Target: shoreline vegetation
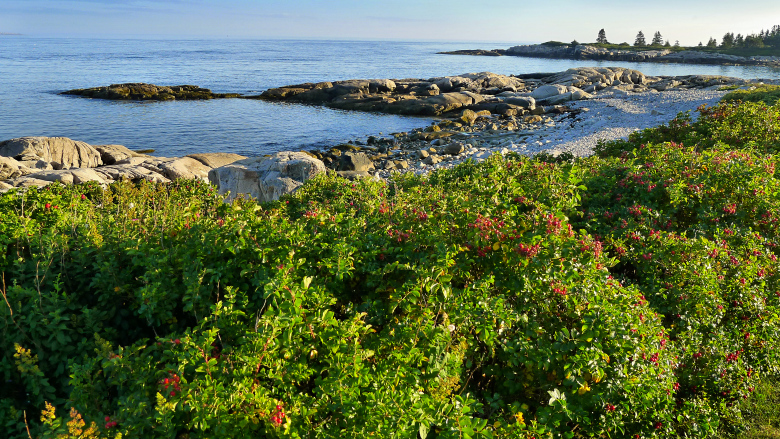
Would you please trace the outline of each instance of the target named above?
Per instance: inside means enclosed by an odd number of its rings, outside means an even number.
[[[0,307],[0,413],[8,439],[63,437],[108,438],[391,437],[447,438],[702,437],[755,438],[777,433],[776,402],[780,393],[780,216],[780,108],[769,95],[777,88],[747,88],[735,96],[757,102],[731,101],[700,109],[698,119],[688,113],[620,140],[599,143],[590,157],[500,154],[419,175],[395,172],[386,179],[346,179],[324,172],[271,203],[239,198],[226,204],[216,188],[197,179],[120,181],[104,187],[94,182],[10,191],[0,195],[0,266],[3,276]]]

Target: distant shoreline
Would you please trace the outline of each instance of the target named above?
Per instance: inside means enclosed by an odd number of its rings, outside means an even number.
[[[20,36],[24,34],[16,33],[8,33],[0,32],[0,36]]]
[[[550,43],[514,46],[508,49],[478,50],[461,50],[442,52],[438,54],[455,55],[494,56],[512,56],[559,59],[623,61],[661,63],[673,63],[707,65],[736,65],[747,66],[752,65],[780,67],[780,57],[772,56],[741,56],[697,50],[676,50],[662,47],[654,50],[638,50],[606,48],[589,45],[549,44]]]

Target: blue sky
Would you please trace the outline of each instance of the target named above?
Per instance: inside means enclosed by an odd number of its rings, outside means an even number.
[[[582,1],[464,0],[435,1],[429,0],[253,0],[1,0],[0,5],[0,31],[43,36],[232,37],[427,40],[506,42],[581,41],[594,41],[599,29],[604,28],[610,42],[632,42],[640,29],[649,40],[655,31],[660,31],[665,38],[692,46],[712,36],[719,40],[725,32],[754,33],[780,23],[780,0],[743,1],[739,4],[717,0],[620,2],[599,0]]]

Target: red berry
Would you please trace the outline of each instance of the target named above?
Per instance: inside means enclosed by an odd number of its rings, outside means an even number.
[[[45,209],[49,209],[51,208],[51,204],[50,203],[46,203],[45,205]]]
[[[109,416],[105,416],[105,421],[108,422],[110,421],[110,417]]]
[[[182,343],[180,341],[180,339],[176,339],[175,338],[174,343],[178,345],[178,344]]]

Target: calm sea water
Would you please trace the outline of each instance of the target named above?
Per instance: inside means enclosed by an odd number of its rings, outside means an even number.
[[[298,83],[361,78],[424,78],[483,71],[507,74],[560,71],[577,66],[617,65],[633,68],[650,75],[716,74],[748,78],[780,78],[780,70],[751,67],[627,63],[538,59],[513,57],[481,57],[438,55],[439,51],[484,48],[507,48],[515,43],[380,42],[263,40],[185,40],[51,39],[20,36],[0,36],[0,140],[24,136],[64,136],[94,144],[123,144],[132,149],[155,149],[160,156],[176,156],[196,152],[233,152],[248,155],[323,147],[382,133],[405,131],[428,124],[430,119],[340,111],[311,106],[236,99],[182,102],[124,102],[95,100],[57,95],[59,91],[128,82],[143,82],[164,85],[194,84],[220,92],[258,93],[268,88]]]

